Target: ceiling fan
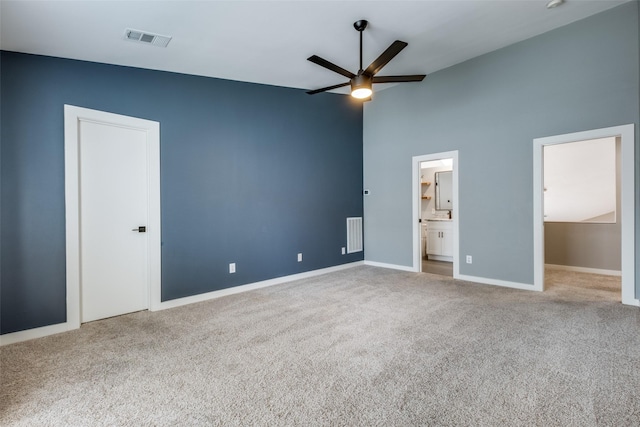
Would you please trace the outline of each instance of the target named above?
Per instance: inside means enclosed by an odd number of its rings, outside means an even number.
[[[353,24],[355,29],[360,33],[360,68],[357,75],[324,59],[316,55],[307,58],[309,61],[349,78],[348,82],[335,85],[314,90],[306,91],[311,95],[331,90],[349,85],[351,85],[351,96],[355,98],[367,101],[371,100],[372,90],[372,84],[383,83],[412,82],[418,82],[424,79],[426,75],[379,76],[375,75],[401,51],[409,44],[402,41],[396,40],[375,60],[365,69],[363,69],[362,62],[362,35],[368,24],[367,20],[358,20]]]

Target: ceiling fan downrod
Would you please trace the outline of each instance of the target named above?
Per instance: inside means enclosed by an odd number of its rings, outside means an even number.
[[[354,23],[354,27],[360,34],[360,39],[359,60],[360,60],[359,64],[359,68],[358,75],[362,74],[363,70],[363,32],[366,28],[368,24],[368,20],[359,20]]]

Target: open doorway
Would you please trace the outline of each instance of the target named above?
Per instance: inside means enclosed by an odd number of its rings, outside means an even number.
[[[552,276],[545,277],[545,234],[550,238],[555,238],[557,234],[568,233],[573,234],[575,241],[562,243],[578,247],[588,245],[583,241],[592,232],[602,235],[604,230],[619,228],[619,238],[613,237],[609,238],[617,246],[607,254],[610,259],[593,259],[599,255],[589,252],[588,247],[573,251],[568,260],[566,251],[557,251],[547,244],[547,251],[551,251],[547,260],[548,264],[574,264],[573,268],[560,268],[565,271],[572,271],[577,274],[593,273],[604,274],[610,277],[619,271],[621,276],[621,284],[618,298],[623,304],[640,305],[635,295],[635,232],[634,223],[635,213],[634,196],[635,192],[634,169],[634,132],[633,125],[622,126],[535,139],[534,148],[534,288],[541,291],[545,289],[545,281]],[[613,154],[613,159],[618,159],[617,169],[619,176],[615,185],[619,194],[613,196],[614,206],[583,207],[581,212],[576,216],[577,209],[569,209],[581,205],[579,200],[573,200],[568,208],[555,204],[555,201],[565,199],[570,196],[562,196],[557,181],[547,179],[545,184],[545,150],[560,151],[570,150],[573,144],[585,143],[594,144],[598,141],[602,141],[606,144],[617,146],[618,154]],[[573,187],[570,191],[572,197],[581,191]],[[605,246],[609,244],[606,238],[599,244]],[[556,276],[558,269],[554,268],[550,272]],[[590,215],[597,210],[603,211],[598,215]],[[573,157],[572,162],[580,162],[580,159]],[[594,188],[594,182],[590,181],[591,188]],[[556,220],[545,222],[545,213],[548,220]],[[592,191],[591,197],[597,197]]]
[[[544,283],[547,290],[575,295],[583,294],[594,299],[621,302],[621,249],[620,196],[620,138],[611,137],[543,146],[544,214],[544,246],[545,262]]]
[[[459,276],[458,257],[459,238],[458,227],[458,151],[453,151],[413,157],[413,212],[414,258],[413,269],[417,272],[425,272],[453,277]]]

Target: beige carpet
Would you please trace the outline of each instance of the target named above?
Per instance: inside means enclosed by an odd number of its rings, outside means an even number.
[[[461,282],[446,277],[368,267],[358,267],[336,273],[156,313],[142,312],[87,324],[80,330],[1,348],[0,426],[203,426],[207,425],[286,426],[379,426],[442,425],[497,426],[537,425],[541,426],[640,425],[640,310],[585,292],[573,293],[557,285],[544,294]]]
[[[621,302],[621,277],[568,271],[557,269],[545,269],[545,289],[556,295],[566,298],[578,298],[582,300]]]

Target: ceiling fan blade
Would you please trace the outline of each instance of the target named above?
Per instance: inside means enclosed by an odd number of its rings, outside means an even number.
[[[312,62],[323,67],[342,75],[350,79],[355,77],[355,75],[349,71],[330,62],[316,55],[314,55],[306,59]]]
[[[326,87],[319,89],[307,91],[306,93],[311,95],[327,91],[346,86],[350,84],[350,82],[345,82],[347,83],[343,83],[336,85]]]
[[[390,61],[401,51],[409,44],[402,41],[396,40],[374,61],[368,66],[364,73],[370,76],[373,76],[377,73]]]
[[[374,76],[372,80],[373,83],[385,83],[406,82],[418,82],[423,80],[427,75],[404,75],[402,76]]]

